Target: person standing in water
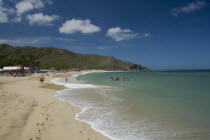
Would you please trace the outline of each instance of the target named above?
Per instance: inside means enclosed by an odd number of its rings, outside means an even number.
[[[66,77],[66,82],[68,82],[68,79]]]
[[[77,81],[78,80],[81,78],[77,77]]]

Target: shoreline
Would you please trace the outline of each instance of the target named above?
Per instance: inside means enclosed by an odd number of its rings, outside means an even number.
[[[64,86],[66,88],[59,90],[56,91],[57,94],[53,96],[63,102],[65,102],[74,106],[80,108],[80,112],[77,112],[75,116],[75,119],[79,121],[87,124],[91,126],[92,129],[101,134],[105,136],[110,139],[113,139],[112,136],[109,135],[102,131],[98,130],[92,126],[92,124],[86,121],[81,120],[77,118],[79,114],[83,113],[86,108],[83,108],[71,102],[63,100],[62,98],[56,97],[57,96],[62,93],[58,93],[58,92],[66,89],[69,89],[63,85],[57,84],[52,82],[52,79],[50,82],[56,85]],[[113,72],[111,71],[95,71],[89,72],[85,71],[80,73],[76,73],[72,75],[71,74],[71,78],[75,76],[75,75],[77,76],[86,74],[91,73],[98,73],[109,72]],[[62,77],[57,77],[60,78]]]
[[[53,96],[63,102],[65,102],[74,106],[80,108],[80,112],[77,112],[75,115],[75,119],[79,121],[87,124],[90,125],[91,128],[97,132],[110,139],[112,139],[112,137],[105,133],[100,131],[101,130],[98,130],[92,126],[93,125],[86,121],[83,121],[77,118],[78,115],[84,112],[85,109],[77,105],[70,102],[64,100],[58,97],[55,97],[60,94],[62,94],[57,92],[67,89],[69,89],[63,85],[60,85],[52,82],[52,81],[54,78],[50,81],[50,82],[56,85],[63,86],[64,86],[64,89],[60,89],[56,91],[56,95]],[[112,71],[105,71],[101,70],[103,71],[98,70],[100,71],[96,71],[92,70],[94,71],[86,71],[80,72],[73,74],[70,76],[71,78],[75,76],[76,74],[76,76],[92,73],[97,73],[110,72],[114,72]],[[59,78],[64,78],[66,77],[60,76],[56,76]]]
[[[106,140],[110,139],[99,132],[92,128],[90,124],[76,119],[76,114],[81,112],[83,110],[76,106],[69,103],[64,102],[59,99],[54,97],[57,93],[56,91],[65,89],[64,86],[57,85],[50,82],[53,78],[58,77],[65,77],[74,74],[82,72],[69,72],[71,73],[53,74],[51,72],[50,76],[45,76],[46,80],[42,85],[38,80],[39,73],[31,76],[23,77],[0,77],[1,88],[0,93],[0,107],[2,108],[0,112],[0,139],[8,140],[13,139],[20,140],[24,139],[29,140],[36,140],[40,139],[47,140],[67,139],[88,140],[95,139],[102,140]]]

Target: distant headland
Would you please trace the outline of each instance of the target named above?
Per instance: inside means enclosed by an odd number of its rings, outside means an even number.
[[[121,60],[115,58],[111,56],[90,55],[88,54],[81,54],[73,52],[63,49],[51,47],[40,47],[42,48],[29,46],[23,47],[14,47],[6,44],[2,44],[1,46],[0,44],[0,67],[7,66],[18,65],[22,65],[30,67],[37,67],[45,69],[71,69],[71,68],[83,70],[94,69],[99,69],[115,71],[118,70],[128,71],[143,70],[148,70],[148,68],[144,66]]]

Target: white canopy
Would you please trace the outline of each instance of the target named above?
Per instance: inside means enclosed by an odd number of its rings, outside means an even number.
[[[17,66],[6,66],[8,67],[3,67],[3,70],[19,70],[19,67]]]
[[[2,69],[0,69],[0,72],[4,70]]]
[[[50,70],[39,70],[42,72],[50,72]]]

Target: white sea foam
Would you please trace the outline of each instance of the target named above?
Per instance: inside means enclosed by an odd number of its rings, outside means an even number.
[[[98,86],[91,84],[86,84],[72,83],[67,83],[63,82],[63,80],[59,78],[56,78],[51,81],[51,82],[58,85],[63,85],[67,88],[71,89],[75,89],[90,88],[97,88]]]
[[[71,77],[75,77],[74,78],[79,76],[82,75],[89,74],[90,73],[94,73],[92,72],[84,72],[79,74],[75,74]]]
[[[97,88],[98,86],[90,84],[67,84],[66,87],[73,89],[77,89],[86,88]]]

